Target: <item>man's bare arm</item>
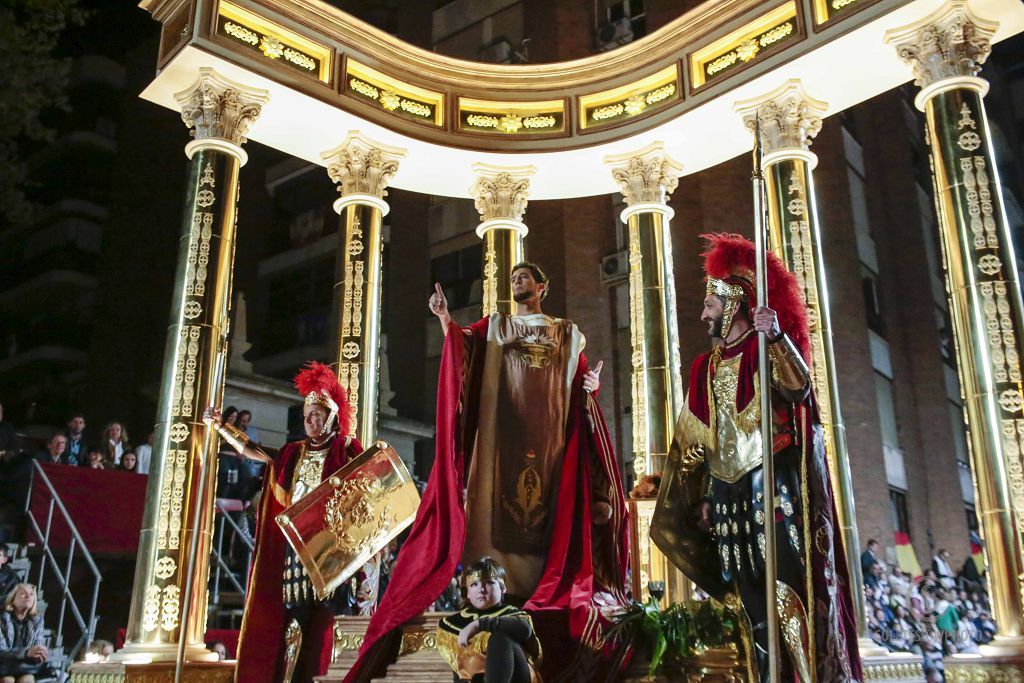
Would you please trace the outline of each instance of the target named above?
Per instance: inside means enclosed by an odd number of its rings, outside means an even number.
[[[444,334],[447,335],[449,326],[451,319],[446,298],[439,283],[435,283],[435,292],[431,296],[428,302],[429,309],[438,318]]]

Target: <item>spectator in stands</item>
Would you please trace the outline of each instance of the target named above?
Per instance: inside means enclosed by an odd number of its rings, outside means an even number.
[[[978,571],[977,565],[973,556],[968,555],[962,567],[960,575],[960,585],[970,590],[976,590],[981,584],[982,578]]]
[[[932,569],[942,586],[946,588],[952,588],[956,585],[954,574],[949,563],[950,557],[950,553],[945,549],[940,549],[936,555],[932,558]]]
[[[76,412],[71,414],[66,424],[66,429],[65,434],[67,441],[63,457],[63,461],[72,465],[87,465],[86,460],[86,450],[85,437],[86,421],[84,415],[80,412]]]
[[[238,428],[245,432],[251,443],[260,444],[258,431],[255,428],[250,426],[252,414],[250,410],[245,409],[238,412],[237,424]]]
[[[994,638],[997,632],[996,624],[992,620],[987,612],[981,611],[975,621],[979,634],[979,644],[986,644],[991,642]]]
[[[104,430],[103,435],[102,443],[105,453],[105,463],[109,468],[120,464],[121,458],[124,452],[130,449],[129,442],[129,437],[122,423],[114,421],[108,424]]]
[[[36,590],[32,584],[19,583],[9,593],[4,603],[4,610],[0,615],[0,683],[34,683],[36,674],[41,674],[49,655],[45,642],[42,616],[38,614]]]
[[[223,661],[227,659],[227,651],[225,643],[221,641],[215,641],[207,645],[207,648],[218,656],[218,661]]]
[[[40,463],[63,464],[67,464],[63,458],[67,445],[67,438],[62,431],[52,435],[45,450],[39,453],[36,458]]]
[[[92,469],[105,469],[105,452],[102,446],[90,446],[87,451],[87,466]]]
[[[862,574],[866,577],[870,572],[873,565],[880,560],[877,554],[880,548],[878,541],[874,539],[869,539],[866,550],[862,553],[861,558]]]
[[[880,586],[884,569],[880,562],[875,562],[869,567],[864,576],[864,584],[867,588],[874,589],[880,588]]]
[[[264,464],[257,461],[245,458],[241,458],[239,462],[248,475],[243,478],[251,482],[245,487],[248,491],[245,497],[250,497],[258,488],[258,481],[254,481],[260,477],[264,469]],[[248,437],[251,443],[258,445],[260,444],[260,437],[257,429],[250,425],[252,414],[248,409],[239,411],[237,425]]]
[[[894,566],[889,574],[888,583],[890,590],[893,603],[905,607],[909,607],[909,599],[912,587],[912,577],[902,571],[899,566]]]
[[[942,683],[945,679],[944,672],[942,639],[941,634],[935,626],[935,616],[924,616],[921,632],[920,644],[924,670],[928,683]]]
[[[138,461],[136,453],[130,450],[123,453],[120,463],[117,468],[118,470],[127,472],[138,473]]]
[[[137,469],[138,473],[148,475],[152,456],[152,448],[155,432],[150,432],[146,443],[141,445],[136,448],[136,453],[138,461],[138,465]]]
[[[5,544],[0,544],[0,595],[4,598],[13,590],[14,586],[20,582],[20,578],[16,571],[10,566],[10,558]]]
[[[943,641],[947,654],[956,654],[955,644],[957,625],[959,621],[959,615],[952,601],[952,594],[948,591],[939,591],[938,600],[933,613],[936,618],[936,627],[942,633]]]

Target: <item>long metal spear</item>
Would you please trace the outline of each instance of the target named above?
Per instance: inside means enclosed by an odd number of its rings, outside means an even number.
[[[780,674],[778,618],[776,600],[776,558],[775,493],[769,360],[767,347],[769,342],[768,332],[759,332],[758,347],[758,372],[760,399],[760,423],[762,447],[763,477],[763,508],[765,524],[765,589],[766,593],[768,658],[771,683],[778,683]],[[759,117],[755,116],[755,136],[752,177],[755,229],[756,302],[758,308],[768,306],[767,289],[766,222],[765,207],[765,183],[762,171],[762,158],[761,135]]]

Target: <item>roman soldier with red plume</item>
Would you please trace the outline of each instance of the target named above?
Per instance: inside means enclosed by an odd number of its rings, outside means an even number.
[[[254,561],[247,594],[238,650],[237,681],[248,683],[277,682],[309,683],[315,676],[324,674],[331,661],[334,612],[326,601],[318,601],[300,561],[274,522],[275,518],[362,451],[360,444],[349,435],[350,408],[344,391],[331,367],[311,361],[295,378],[294,385],[303,399],[303,423],[306,436],[303,440],[289,443],[276,452],[249,443],[245,433],[232,425],[220,423],[220,410],[210,408],[203,417],[242,456],[268,464],[260,506]]]
[[[807,311],[796,279],[772,253],[767,257],[767,300],[772,307],[756,308],[755,244],[737,234],[704,235],[710,244],[704,255],[707,283],[702,316],[712,340],[712,350],[697,357],[691,366],[688,393],[679,417],[651,529],[652,540],[686,575],[711,596],[739,610],[748,618],[754,646],[750,664],[765,682],[768,676],[765,571],[767,559],[775,555],[778,581],[777,605],[782,645],[784,678],[805,683],[843,683],[862,680],[848,575],[831,492],[822,431],[814,401],[809,369],[810,339]],[[758,370],[759,332],[766,332],[771,370],[772,443],[776,510],[763,510],[764,487]],[[776,525],[776,551],[765,548],[765,520]]]

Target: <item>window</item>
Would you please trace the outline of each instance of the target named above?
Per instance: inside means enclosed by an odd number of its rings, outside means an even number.
[[[979,521],[974,506],[967,506],[965,510],[967,526],[969,532],[979,532]]]
[[[630,39],[619,39],[620,44],[643,37],[646,33],[646,16],[644,0],[598,0],[596,15],[599,33],[603,27],[627,18],[630,22],[632,35]]]
[[[909,517],[906,502],[906,492],[890,488],[890,500],[894,531],[900,533],[904,533],[909,536],[910,531],[909,526]]]
[[[482,244],[478,243],[471,246],[436,257],[431,262],[432,280],[441,284],[448,301],[449,309],[453,311],[482,302]]]
[[[864,301],[866,318],[869,329],[884,338],[886,334],[882,308],[881,298],[878,285],[877,275],[862,264],[861,268],[862,286],[862,293]]]
[[[264,328],[261,340],[261,355],[267,355],[306,345],[325,344],[329,338],[335,266],[333,257],[304,265],[300,268],[283,273],[269,282],[267,288],[267,323]]]

